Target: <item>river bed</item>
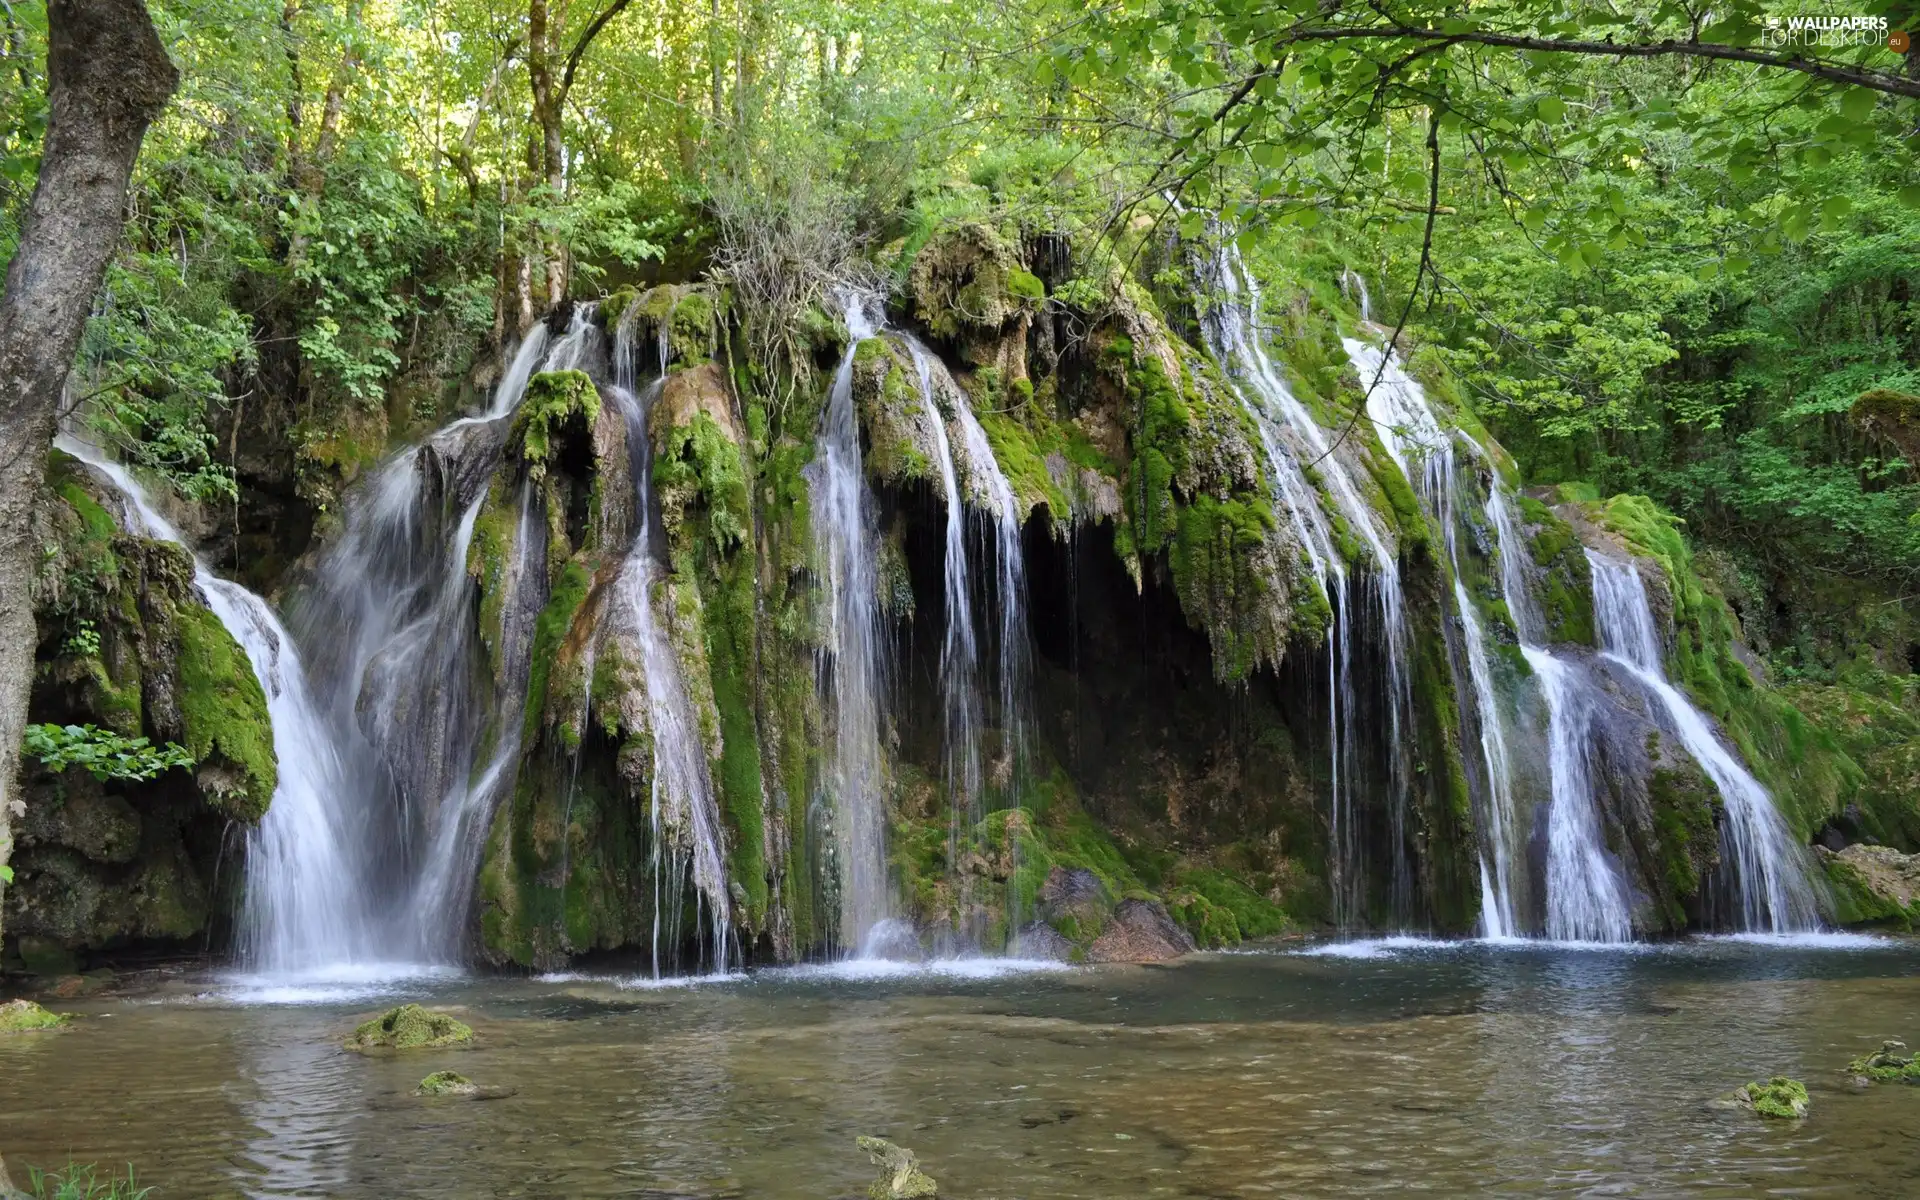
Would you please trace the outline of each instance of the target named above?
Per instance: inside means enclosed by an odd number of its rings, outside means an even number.
[[[1781,942],[1705,939],[1628,950],[1396,940],[1194,956],[1165,966],[1065,968],[977,961],[918,967],[863,963],[765,970],[688,985],[593,973],[527,979],[364,969],[335,979],[255,980],[228,974],[159,973],[123,980],[118,993],[49,1005],[84,1017],[65,1031],[0,1039],[0,1147],[11,1167],[133,1163],[158,1200],[180,1197],[856,1197],[873,1175],[854,1137],[881,1134],[915,1150],[949,1199],[1458,1195],[1913,1197],[1920,1194],[1920,1087],[1851,1088],[1839,1069],[1889,1036],[1920,1043],[1920,940],[1834,936]],[[409,999],[454,1009],[477,1030],[473,1048],[366,1058],[340,1049],[357,1020]],[[1808,1120],[1777,1123],[1706,1106],[1712,1096],[1777,1073],[1803,1078],[1813,1097]],[[445,1068],[513,1094],[487,1101],[412,1096],[420,1077]]]

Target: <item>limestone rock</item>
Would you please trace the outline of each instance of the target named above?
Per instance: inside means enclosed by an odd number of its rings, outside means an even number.
[[[878,1176],[869,1188],[868,1195],[874,1200],[931,1200],[938,1195],[936,1182],[919,1169],[916,1155],[910,1150],[880,1138],[862,1136],[857,1139],[858,1146],[867,1152],[872,1162],[879,1170]]]
[[[1836,918],[1847,924],[1872,923],[1908,924],[1920,913],[1920,855],[1907,855],[1887,846],[1855,844],[1835,852],[1822,845],[1813,848],[1835,892]]]
[[[383,1049],[418,1049],[437,1048],[472,1042],[473,1030],[447,1013],[424,1008],[417,1004],[405,1004],[359,1026],[345,1044],[347,1049],[362,1052]]]
[[[1191,936],[1173,920],[1161,903],[1153,900],[1128,899],[1117,906],[1106,929],[1090,948],[1087,957],[1090,962],[1152,962],[1168,960],[1193,952],[1196,946]]]

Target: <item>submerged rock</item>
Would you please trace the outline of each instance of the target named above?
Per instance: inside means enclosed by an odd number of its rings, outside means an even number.
[[[24,1000],[15,1000],[0,1005],[0,1034],[28,1032],[57,1028],[66,1024],[71,1018],[64,1014],[53,1013],[30,1001]]]
[[[1155,900],[1129,899],[1117,905],[1105,930],[1089,949],[1087,957],[1091,962],[1154,962],[1175,958],[1195,951],[1196,945],[1190,934],[1175,922],[1161,903]]]
[[[1920,1085],[1920,1055],[1910,1054],[1904,1042],[1890,1039],[1883,1042],[1881,1048],[1871,1054],[1855,1058],[1849,1062],[1846,1070],[1856,1083],[1864,1085],[1874,1082],[1901,1082]]]
[[[479,1087],[467,1078],[452,1071],[439,1071],[431,1074],[422,1079],[415,1090],[417,1095],[428,1096],[446,1096],[451,1095],[472,1096],[480,1091]]]
[[[869,1188],[868,1195],[874,1200],[910,1200],[937,1197],[937,1184],[932,1178],[921,1171],[913,1151],[880,1138],[862,1136],[857,1139],[858,1146],[867,1152],[872,1162],[879,1170],[879,1174]]]
[[[415,1049],[436,1048],[471,1042],[473,1035],[472,1029],[449,1014],[424,1008],[417,1004],[407,1003],[357,1027],[353,1035],[345,1044],[347,1049],[363,1052],[380,1049]]]

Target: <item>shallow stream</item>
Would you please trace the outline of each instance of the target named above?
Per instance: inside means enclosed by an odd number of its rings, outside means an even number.
[[[134,1163],[159,1200],[175,1197],[856,1197],[872,1177],[854,1137],[879,1133],[914,1149],[949,1199],[1461,1195],[1913,1197],[1920,1194],[1920,1087],[1850,1088],[1839,1069],[1889,1036],[1920,1043],[1920,940],[1833,938],[1707,939],[1627,950],[1399,941],[1194,957],[1167,966],[1052,969],[979,961],[920,968],[868,963],[762,971],[717,982],[669,986],[611,975],[262,981],[227,975],[159,974],[124,980],[119,993],[49,1006],[85,1016],[64,1032],[0,1038],[0,1147],[11,1164]],[[458,1009],[477,1031],[474,1048],[366,1058],[339,1048],[357,1020],[407,999]],[[1711,1096],[1777,1073],[1805,1079],[1813,1096],[1810,1119],[1788,1124],[1708,1108]],[[514,1094],[491,1100],[414,1098],[417,1080],[445,1068]]]

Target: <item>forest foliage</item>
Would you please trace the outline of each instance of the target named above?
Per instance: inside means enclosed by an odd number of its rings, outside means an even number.
[[[1913,169],[1920,71],[1883,43],[1782,51],[1768,42],[1768,20],[1824,10],[1743,0],[1709,10],[1664,0],[1592,4],[1195,0],[838,3],[831,0],[278,0],[156,0],[150,5],[184,83],[142,152],[122,242],[92,316],[68,400],[99,435],[197,500],[238,501],[240,445],[263,407],[292,406],[274,434],[329,470],[354,457],[371,424],[391,438],[446,418],[472,365],[490,361],[555,300],[718,270],[737,287],[755,356],[746,377],[773,392],[805,366],[806,308],[862,262],[900,265],[944,222],[976,219],[1019,234],[1064,233],[1074,261],[1046,304],[1093,306],[1113,271],[1129,271],[1164,295],[1188,285],[1174,240],[1230,231],[1269,278],[1276,310],[1302,295],[1339,308],[1342,267],[1369,284],[1376,320],[1437,351],[1531,482],[1645,492],[1682,517],[1753,633],[1855,590],[1896,605],[1920,579],[1920,484],[1896,443],[1851,418],[1863,391],[1920,392],[1920,177]],[[0,15],[0,259],[18,231],[44,130],[45,4],[15,0]],[[1844,669],[1851,653],[1841,637],[1773,641],[1777,666],[1813,677]],[[1903,29],[1911,13],[1877,1],[1858,10]]]

